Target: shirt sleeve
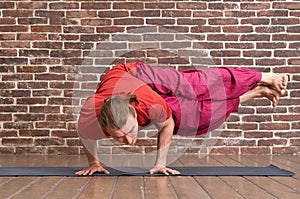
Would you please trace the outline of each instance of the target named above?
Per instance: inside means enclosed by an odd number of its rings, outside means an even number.
[[[87,139],[96,140],[107,137],[105,133],[100,126],[97,117],[97,102],[95,94],[87,99],[85,103],[81,109],[79,119],[77,125],[77,129],[79,136],[80,136]]]

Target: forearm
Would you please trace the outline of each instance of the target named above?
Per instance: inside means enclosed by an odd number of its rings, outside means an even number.
[[[97,151],[97,144],[95,140],[86,139],[81,137],[80,138],[84,148],[85,153],[87,157],[89,165],[98,164],[100,164],[100,162]]]
[[[172,138],[174,127],[174,122],[172,118],[169,118],[166,125],[163,127],[159,133],[157,145],[157,156],[155,166],[158,167],[165,167],[167,163],[167,157],[170,145],[171,145]]]

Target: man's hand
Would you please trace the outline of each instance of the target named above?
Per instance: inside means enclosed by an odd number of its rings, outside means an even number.
[[[159,173],[167,175],[173,174],[174,175],[179,175],[180,173],[179,171],[175,170],[165,167],[156,167],[152,168],[149,172],[151,174],[155,174]]]
[[[100,164],[93,164],[89,166],[89,168],[76,172],[75,174],[80,175],[91,175],[95,173],[96,172],[104,173],[105,174],[109,174],[110,172],[102,167]]]

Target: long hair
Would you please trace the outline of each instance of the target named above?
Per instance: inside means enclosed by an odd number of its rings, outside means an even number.
[[[118,129],[122,128],[126,123],[129,116],[129,114],[131,114],[135,117],[135,112],[134,108],[130,104],[133,102],[139,104],[139,100],[136,95],[134,95],[130,93],[129,93],[124,97],[126,98],[122,98],[120,95],[116,95],[106,99],[103,105],[100,110],[99,114],[98,121],[102,129],[105,130],[109,127],[110,128],[115,130]]]

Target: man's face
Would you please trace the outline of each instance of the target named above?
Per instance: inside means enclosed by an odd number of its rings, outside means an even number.
[[[107,128],[106,131],[110,134],[113,139],[119,142],[126,144],[132,145],[136,143],[138,129],[138,125],[137,118],[131,114],[130,114],[125,125],[120,129],[114,130],[116,129]]]

